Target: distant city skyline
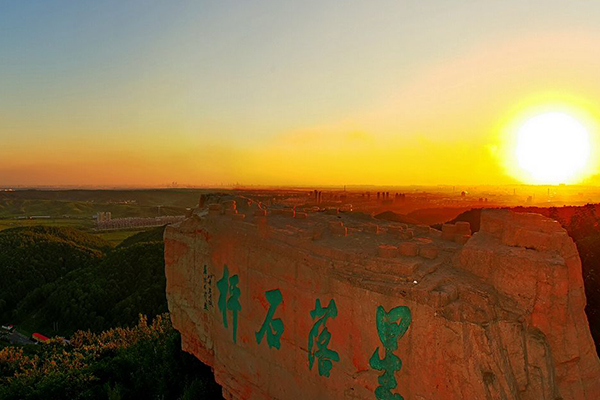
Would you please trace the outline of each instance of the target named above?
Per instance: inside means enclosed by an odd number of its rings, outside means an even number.
[[[376,185],[517,184],[523,181],[506,166],[508,139],[516,122],[539,111],[565,111],[584,123],[591,137],[593,162],[577,182],[600,185],[597,169],[600,115],[600,3],[580,0],[492,1],[304,1],[300,2],[256,1],[164,1],[146,0],[89,2],[32,0],[0,3],[0,186],[156,186],[175,181],[183,185],[216,186],[226,182],[287,186],[372,184]]]

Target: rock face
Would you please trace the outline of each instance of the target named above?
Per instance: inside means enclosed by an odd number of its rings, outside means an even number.
[[[445,227],[443,232],[359,217],[308,210],[267,210],[243,198],[209,202],[181,223],[167,228],[165,235],[167,294],[173,325],[181,332],[183,348],[211,366],[227,399],[378,399],[382,400],[507,399],[539,400],[600,399],[600,366],[584,312],[585,300],[580,262],[575,245],[558,223],[536,214],[518,214],[503,210],[483,211],[480,231],[471,236],[469,226]]]

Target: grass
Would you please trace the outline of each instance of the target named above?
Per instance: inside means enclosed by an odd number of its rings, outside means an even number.
[[[2,230],[17,227],[44,226],[69,227],[75,228],[86,231],[91,229],[94,225],[94,221],[91,219],[81,219],[59,218],[52,218],[50,219],[0,219],[0,230]]]

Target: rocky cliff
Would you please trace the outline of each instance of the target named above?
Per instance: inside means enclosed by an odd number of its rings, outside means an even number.
[[[245,198],[214,198],[182,222],[165,230],[167,294],[173,325],[181,332],[184,349],[211,365],[227,399],[412,399],[416,400],[509,399],[539,400],[600,399],[600,366],[584,312],[585,300],[580,261],[574,242],[556,222],[536,214],[518,214],[503,210],[482,211],[481,229],[471,237],[468,222],[444,226],[441,233],[426,226],[409,226],[336,211],[267,209]]]

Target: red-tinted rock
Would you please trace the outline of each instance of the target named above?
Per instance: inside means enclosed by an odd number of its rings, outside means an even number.
[[[360,231],[365,221],[319,213],[307,219],[291,219],[283,215],[248,219],[244,224],[228,218],[194,216],[165,230],[165,253],[168,303],[174,326],[181,332],[183,348],[211,366],[228,399],[375,399],[383,366],[376,361],[387,354],[378,331],[378,318],[391,311],[411,314],[412,320],[403,336],[396,336],[388,353],[402,359],[402,368],[389,373],[397,382],[388,391],[412,400],[512,399],[535,400],[591,400],[600,398],[600,365],[587,324],[581,266],[575,245],[560,226],[541,216],[491,210],[482,212],[481,229],[462,246],[431,233],[429,238],[399,240],[395,235],[377,235]],[[336,312],[324,324],[328,331],[319,343],[337,354],[320,372],[318,359],[309,369],[309,336],[313,327],[333,299]],[[258,338],[272,303],[280,293],[281,299],[271,316],[281,321],[284,328],[278,342],[268,338],[266,329],[259,342]],[[222,290],[227,292],[225,300],[227,328],[219,304]],[[445,229],[453,235],[467,236],[465,227]],[[240,306],[234,335],[233,310]],[[233,289],[239,289],[239,297],[232,300]],[[380,327],[386,326],[386,318],[379,318]],[[224,284],[225,266],[230,279]],[[376,221],[389,232],[385,221]],[[323,326],[317,325],[317,333],[323,334]],[[399,322],[398,317],[390,315],[391,322]],[[401,256],[393,257],[396,245]]]
[[[417,243],[415,242],[401,242],[398,247],[399,253],[400,255],[407,256],[414,256],[418,255],[419,248]]]
[[[424,245],[420,247],[419,251],[419,255],[425,258],[430,259],[436,259],[439,253],[439,248],[436,246],[432,244],[427,244],[429,245]]]
[[[378,253],[379,257],[386,258],[393,258],[397,256],[398,254],[398,249],[396,246],[388,245],[379,245],[378,248]]]

